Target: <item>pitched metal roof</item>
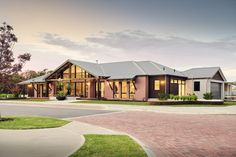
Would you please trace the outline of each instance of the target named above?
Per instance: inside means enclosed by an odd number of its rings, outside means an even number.
[[[99,64],[95,63],[88,62],[76,60],[72,60],[70,59],[67,61],[73,64],[77,65],[85,70],[89,73],[95,76],[105,76],[104,72],[102,68]]]
[[[122,62],[118,62],[108,63],[104,63],[100,64],[100,65],[104,71],[105,75],[111,79],[131,79],[138,75],[146,75],[146,73],[138,66],[136,62],[132,61],[126,61]]]
[[[143,70],[144,71],[146,75],[169,75],[176,76],[187,77],[181,72],[176,70],[160,64],[150,61],[138,61],[140,62],[136,62]]]
[[[190,69],[183,72],[181,72],[163,65],[150,61],[125,61],[121,62],[103,63],[100,64],[82,61],[74,60],[69,59],[57,68],[55,69],[53,73],[38,77],[18,83],[21,84],[25,84],[37,82],[45,82],[45,79],[55,72],[61,67],[68,63],[71,63],[77,65],[91,74],[97,77],[99,76],[106,77],[109,79],[132,79],[137,76],[150,75],[148,76],[155,75],[169,75],[190,78],[211,78],[219,71],[223,79],[226,80],[220,68],[219,67],[197,68]]]
[[[45,82],[45,78],[50,74],[47,74],[37,77],[27,80],[23,81],[17,84],[21,85],[33,83],[44,83]]]
[[[224,76],[222,71],[221,71],[220,67],[204,67],[200,68],[194,68],[187,70],[183,72],[188,78],[213,78],[218,71],[225,82],[226,80],[225,76]]]

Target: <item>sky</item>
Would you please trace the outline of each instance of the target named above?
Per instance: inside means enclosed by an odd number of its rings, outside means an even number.
[[[236,0],[46,0],[0,0],[0,23],[5,22],[14,27],[14,32],[19,40],[13,49],[16,56],[26,52],[31,53],[32,57],[30,62],[26,63],[24,70],[41,70],[46,68],[52,70],[68,59],[74,59],[92,62],[96,62],[97,59],[99,63],[133,60],[137,61],[144,60],[150,60],[180,70],[184,70],[195,67],[217,66],[221,67],[228,81],[236,81]]]

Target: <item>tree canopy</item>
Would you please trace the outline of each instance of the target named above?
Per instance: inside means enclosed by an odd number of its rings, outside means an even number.
[[[18,40],[16,36],[13,32],[13,27],[9,25],[4,22],[0,28],[0,92],[9,92],[14,93],[16,89],[16,80],[18,80],[20,76],[18,75],[19,73],[22,69],[25,63],[30,60],[31,56],[32,55],[28,53],[24,53],[17,56],[17,62],[14,57],[13,50],[14,45]]]

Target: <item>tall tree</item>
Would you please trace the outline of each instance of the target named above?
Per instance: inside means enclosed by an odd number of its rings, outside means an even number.
[[[16,36],[13,32],[13,27],[9,25],[4,22],[0,28],[0,92],[8,92],[10,91],[11,93],[15,92],[15,86],[13,83],[15,79],[15,77],[22,69],[26,61],[29,61],[31,57],[32,56],[28,53],[21,54],[17,57],[18,61],[16,62],[13,54],[13,50],[14,44],[18,41]]]

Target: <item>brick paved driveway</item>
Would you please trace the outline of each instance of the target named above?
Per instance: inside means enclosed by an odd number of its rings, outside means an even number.
[[[137,138],[152,148],[157,156],[186,157],[201,157],[208,156],[217,157],[232,156],[236,157],[236,115],[191,115],[169,114],[164,114],[149,112],[126,112],[122,113],[117,113],[106,115],[101,115],[89,117],[82,117],[77,120],[105,127],[111,129],[126,132]]]

